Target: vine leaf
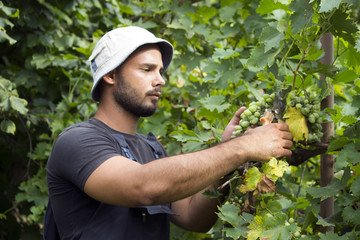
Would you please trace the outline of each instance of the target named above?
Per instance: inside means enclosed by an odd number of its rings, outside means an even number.
[[[289,165],[286,161],[280,160],[279,161],[275,158],[273,158],[268,161],[270,162],[264,163],[263,167],[263,171],[266,175],[269,178],[274,182],[276,182],[278,178],[283,176],[284,172],[288,169]]]
[[[308,128],[306,122],[305,116],[302,114],[300,110],[293,107],[288,107],[284,116],[285,120],[286,118],[286,123],[288,124],[290,132],[292,133],[294,142],[297,142],[301,140],[308,140]]]
[[[264,174],[261,181],[258,185],[258,187],[259,191],[264,192],[271,192],[269,193],[275,192],[276,189],[275,184],[273,180],[269,178]]]
[[[245,176],[244,183],[246,183],[239,186],[239,191],[245,194],[246,193],[249,191],[255,190],[262,179],[262,174],[257,167],[251,167],[248,171]]]
[[[211,110],[209,111],[213,111],[216,109],[220,113],[224,111],[232,105],[228,103],[225,103],[225,97],[222,95],[215,95],[217,96],[213,96],[207,97],[199,101],[204,105],[205,108]]]

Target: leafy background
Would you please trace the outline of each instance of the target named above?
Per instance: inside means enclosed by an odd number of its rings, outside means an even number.
[[[242,211],[248,196],[239,193],[237,186],[244,182],[240,179],[233,182],[228,200],[220,210],[218,223],[207,235],[187,232],[172,226],[171,239],[290,239],[305,236],[309,239],[358,239],[360,234],[360,211],[359,204],[360,192],[359,145],[360,135],[359,111],[360,101],[360,71],[359,2],[355,0],[292,0],[206,0],[202,1],[166,0],[155,1],[77,0],[2,0],[0,4],[0,182],[1,189],[0,212],[0,239],[40,239],[43,219],[48,196],[45,173],[46,162],[55,139],[64,128],[72,124],[86,120],[95,113],[97,106],[91,99],[89,92],[91,88],[92,80],[87,61],[95,42],[106,32],[116,27],[134,25],[143,27],[173,43],[175,47],[174,59],[166,74],[167,84],[164,88],[159,110],[154,116],[140,120],[139,132],[153,131],[171,154],[194,151],[216,144],[220,141],[223,129],[239,106],[248,106],[249,102],[259,99],[263,93],[273,93],[295,85],[297,89],[312,89],[321,100],[329,94],[329,86],[333,87],[335,98],[334,109],[324,109],[328,114],[324,121],[334,121],[335,131],[328,152],[336,157],[335,178],[327,187],[320,187],[320,161],[318,155],[297,166],[290,166],[276,182],[277,192],[259,194],[255,212]],[[320,40],[324,33],[331,33],[334,37],[334,62],[327,66],[320,63],[323,53]],[[329,197],[335,197],[335,215],[325,220],[319,214],[319,202]],[[332,226],[334,231],[322,233],[322,227]],[[321,75],[326,76],[326,81],[319,80]]]

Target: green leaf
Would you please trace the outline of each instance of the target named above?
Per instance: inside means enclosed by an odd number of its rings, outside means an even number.
[[[183,142],[192,141],[201,142],[200,138],[198,136],[194,131],[185,129],[180,131],[175,131],[170,134],[170,135],[178,141]]]
[[[345,207],[342,213],[342,215],[344,219],[346,222],[350,222],[359,225],[360,223],[360,217],[359,219],[360,213],[360,208],[355,209],[351,206],[346,206],[348,207]]]
[[[276,26],[277,27],[275,22],[271,23],[269,23],[269,27],[268,25],[262,32],[260,37],[260,41],[264,43],[265,47],[264,46],[264,51],[265,53],[269,51],[270,49],[274,48],[278,48],[280,47],[280,43],[284,36],[285,35],[281,33],[277,30]]]
[[[245,194],[246,192],[251,191],[256,189],[262,178],[262,174],[257,167],[251,167],[245,175],[244,184],[240,185],[239,190],[241,192]]]
[[[339,36],[343,38],[347,41],[351,43],[353,45],[355,44],[355,40],[352,34],[357,32],[357,28],[355,24],[352,20],[349,19],[349,15],[347,13],[340,11],[342,10],[337,10],[330,19],[331,27],[330,31],[332,32],[334,36]]]
[[[314,215],[317,217],[318,221],[315,223],[324,227],[328,227],[328,226],[330,227],[335,226],[335,225],[326,221],[327,220],[323,218],[319,215],[317,214]]]
[[[220,18],[227,22],[232,20],[238,8],[239,10],[242,6],[242,3],[240,2],[236,2],[231,6],[226,6],[222,7],[219,11],[219,14]]]
[[[333,84],[345,83],[349,83],[353,82],[359,77],[358,73],[353,70],[347,68],[342,71],[336,74],[336,76],[333,82]]]
[[[5,120],[1,121],[0,127],[1,131],[6,132],[4,133],[12,134],[14,135],[16,130],[16,126],[14,122],[10,120]]]
[[[328,154],[329,153],[333,151],[338,151],[348,143],[352,141],[352,140],[347,137],[340,137],[336,139],[331,141],[331,142],[327,150]]]
[[[27,101],[25,99],[19,98],[15,96],[10,96],[9,101],[10,101],[10,105],[12,108],[13,109],[23,115],[27,115],[26,114],[28,111],[27,107],[26,109],[27,103]]]
[[[239,54],[238,52],[231,49],[224,49],[216,48],[212,57],[215,62],[221,62],[218,60],[223,59],[227,59],[239,56]]]
[[[352,139],[356,138],[360,139],[360,121],[357,121],[357,123],[350,127],[349,127],[345,130],[344,131],[343,136]]]
[[[320,11],[320,13],[324,12],[328,12],[334,9],[335,8],[339,8],[339,6],[342,0],[321,0],[320,7],[319,13]]]
[[[359,197],[360,197],[360,178],[359,176],[357,177],[356,178],[352,184],[350,188],[350,191],[355,195]]]
[[[313,7],[313,3],[310,3],[309,0],[304,0],[306,1],[292,1],[289,7],[289,9],[293,11],[293,12],[290,17],[291,24],[290,22],[292,33],[295,34],[302,30],[303,28],[311,26],[312,22],[311,23],[314,12]]]
[[[256,72],[263,70],[268,64],[269,59],[273,56],[274,52],[273,51],[269,51],[265,52],[265,46],[263,45],[259,45],[252,49],[251,54],[251,56],[247,59],[246,64],[246,65],[249,69],[250,70]]]
[[[351,143],[346,144],[343,149],[339,152],[338,156],[338,160],[352,164],[356,164],[360,162],[360,157],[359,150],[356,145],[355,142],[351,142]]]
[[[4,29],[0,29],[0,43],[3,42],[7,41],[12,45],[16,43],[18,41],[8,35]]]
[[[275,10],[280,9],[287,10],[288,8],[284,3],[283,5],[280,1],[266,0],[261,0],[259,7],[255,11],[261,15],[265,15],[266,14],[271,13]]]
[[[339,240],[343,239],[340,237],[339,239],[339,236],[333,232],[329,231],[324,234],[322,232],[320,235],[320,240]]]
[[[339,180],[335,178],[331,181],[331,183],[324,187],[312,187],[305,190],[313,197],[322,199],[321,200],[321,201],[333,196],[337,194],[342,188],[342,187]]]
[[[228,103],[224,103],[225,99],[225,96],[223,95],[215,95],[217,96],[212,96],[201,99],[200,101],[203,105],[203,106],[211,111],[214,111],[215,109],[220,113],[224,111],[230,107],[232,105]]]
[[[234,205],[229,203],[225,203],[220,209],[219,208],[220,212],[216,214],[220,217],[219,218],[228,223],[232,225],[233,226],[237,226],[235,225],[239,224],[246,222],[241,218],[239,218],[239,209]]]

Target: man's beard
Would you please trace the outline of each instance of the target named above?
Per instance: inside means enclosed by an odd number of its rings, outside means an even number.
[[[127,111],[139,117],[147,117],[152,115],[156,112],[157,108],[157,100],[152,100],[152,105],[147,106],[139,100],[142,98],[134,88],[127,84],[122,74],[119,74],[117,79],[115,88],[113,92],[113,96],[115,101]],[[152,91],[146,93],[146,95],[150,95],[154,92],[161,92],[160,88],[157,88]]]

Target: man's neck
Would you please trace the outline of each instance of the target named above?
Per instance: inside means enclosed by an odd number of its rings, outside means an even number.
[[[94,117],[103,122],[111,128],[120,132],[122,132],[128,134],[135,135],[136,131],[137,123],[139,119],[139,117],[132,114],[127,111],[121,107],[117,105],[111,104],[100,103],[97,111]]]

